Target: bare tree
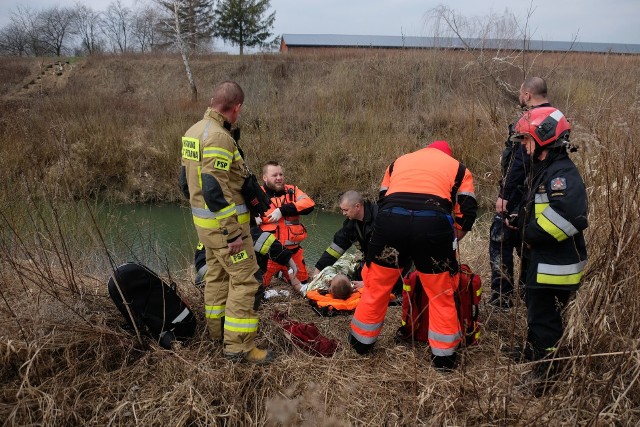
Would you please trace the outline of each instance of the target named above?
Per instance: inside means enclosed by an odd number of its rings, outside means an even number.
[[[154,48],[158,38],[158,26],[160,19],[159,14],[156,9],[149,6],[146,6],[134,12],[131,29],[132,38],[136,41],[141,52],[152,50]]]
[[[100,13],[95,11],[91,8],[79,2],[75,5],[74,32],[80,37],[82,49],[89,55],[93,54],[101,50],[101,41],[99,36],[100,24]]]
[[[480,79],[490,78],[504,94],[510,98],[517,97],[517,88],[513,87],[501,77],[506,73],[514,69],[520,70],[519,60],[523,53],[521,40],[527,40],[528,36],[519,27],[517,18],[509,10],[505,10],[502,15],[492,14],[488,16],[469,18],[447,6],[440,5],[427,13],[425,17],[425,26],[431,28],[432,33],[443,47],[453,44],[453,40],[457,40],[463,49],[476,52],[475,63],[482,72],[476,73]]]
[[[195,52],[207,46],[213,37],[215,22],[213,7],[214,5],[214,0],[178,0],[178,16],[181,28],[182,39],[187,43],[190,52]],[[161,5],[168,13],[169,17],[164,18],[171,22],[161,26],[164,33],[172,39],[175,32],[173,29],[174,25],[174,0],[157,0],[157,4]]]
[[[118,51],[122,53],[127,52],[129,48],[129,39],[131,31],[131,24],[132,10],[121,4],[121,0],[117,0],[109,5],[103,14],[101,22],[101,29],[111,45],[114,52]]]
[[[42,45],[46,51],[57,56],[61,56],[63,51],[66,50],[65,40],[68,39],[73,29],[73,24],[75,17],[73,9],[69,8],[54,7],[41,11],[38,15],[37,19],[38,37]]]
[[[161,20],[163,31],[171,34],[174,40],[174,43],[178,48],[181,54],[185,68],[191,91],[191,97],[193,101],[196,101],[198,96],[197,89],[190,65],[189,59],[191,51],[183,31],[183,24],[181,21],[181,8],[186,0],[157,0],[158,4],[162,5],[165,9],[170,10],[168,18],[171,18]],[[166,8],[169,3],[173,7],[171,9]]]
[[[36,56],[40,55],[44,50],[39,37],[38,20],[38,13],[33,9],[20,5],[11,14],[11,22],[22,34],[27,40],[27,53]]]
[[[23,27],[13,22],[12,22],[0,30],[0,53],[16,56],[25,56],[29,54],[29,49],[30,43],[29,36]]]

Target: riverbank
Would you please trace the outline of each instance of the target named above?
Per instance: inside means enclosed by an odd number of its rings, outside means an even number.
[[[94,267],[107,258],[110,237],[95,219],[96,198],[124,202],[163,201],[178,204],[179,137],[205,110],[207,88],[228,77],[239,81],[247,92],[242,141],[254,170],[269,157],[283,161],[288,177],[323,205],[334,207],[339,193],[354,187],[375,198],[384,167],[397,156],[437,138],[446,138],[474,174],[479,202],[490,210],[495,198],[498,160],[508,123],[517,116],[514,103],[468,53],[435,52],[383,54],[377,51],[368,55],[214,57],[194,59],[194,72],[203,100],[192,104],[178,57],[95,57],[78,67],[61,90],[49,89],[22,97],[3,92],[0,114],[0,374],[0,417],[6,425],[485,425],[632,425],[640,424],[640,341],[640,304],[637,259],[640,252],[640,162],[638,113],[640,109],[640,58],[632,56],[544,54],[521,63],[528,73],[548,76],[551,100],[573,121],[572,141],[581,147],[572,157],[584,175],[590,200],[590,225],[586,233],[590,257],[582,288],[566,311],[566,333],[562,341],[564,370],[552,387],[540,396],[530,374],[533,365],[514,363],[501,348],[522,342],[526,332],[524,307],[496,313],[483,303],[481,344],[463,351],[463,364],[451,375],[441,375],[430,367],[428,348],[398,346],[392,338],[399,321],[399,310],[390,307],[375,353],[360,358],[345,344],[350,317],[318,318],[301,297],[267,303],[260,311],[260,342],[278,351],[276,363],[263,367],[230,363],[206,335],[201,291],[180,274],[176,285],[191,303],[199,321],[198,336],[183,347],[167,351],[122,329],[122,319],[105,291],[111,269]],[[316,323],[322,333],[341,342],[340,351],[331,359],[314,358],[300,351],[283,336],[272,317],[277,309],[301,321]],[[482,277],[486,296],[489,280],[487,219],[483,218],[461,243],[461,257]],[[523,73],[495,68],[490,70],[516,89]],[[88,252],[88,246],[102,251],[99,259]],[[0,71],[11,67],[11,60],[0,63]]]
[[[489,77],[476,56],[465,52],[421,51],[301,55],[211,56],[193,58],[192,67],[201,98],[196,103],[189,101],[190,94],[180,58],[168,55],[100,56],[77,62],[63,85],[22,94],[19,89],[32,79],[37,66],[24,59],[3,58],[0,73],[13,76],[5,86],[0,108],[0,140],[8,142],[0,145],[5,194],[26,177],[54,187],[63,184],[74,198],[96,197],[121,202],[182,202],[176,183],[179,167],[180,137],[205,111],[213,84],[224,79],[236,79],[246,90],[246,102],[241,120],[242,144],[251,167],[259,174],[262,163],[275,158],[284,164],[287,177],[327,208],[336,208],[338,195],[353,187],[375,198],[385,167],[398,156],[438,139],[447,139],[456,154],[474,174],[480,203],[490,208],[495,197],[500,152],[507,133],[507,125],[518,117],[516,92],[524,76],[514,67],[495,67]],[[573,121],[572,139],[583,147],[579,157],[594,155],[613,138],[617,138],[614,123],[631,123],[624,115],[634,107],[631,94],[638,93],[634,76],[640,67],[638,56],[544,54],[526,57],[527,73],[549,76],[550,99]]]

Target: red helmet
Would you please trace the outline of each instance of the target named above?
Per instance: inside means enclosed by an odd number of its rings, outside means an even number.
[[[571,129],[571,125],[561,111],[553,107],[538,107],[525,112],[515,126],[515,131],[516,135],[529,134],[536,142],[541,147],[542,147],[567,139]]]

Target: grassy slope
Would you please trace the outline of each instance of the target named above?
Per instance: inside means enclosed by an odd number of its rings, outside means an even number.
[[[584,286],[567,314],[567,369],[560,383],[543,397],[535,398],[528,375],[531,365],[515,365],[499,351],[502,345],[521,340],[525,329],[523,306],[507,314],[484,311],[483,343],[464,352],[465,364],[455,373],[445,377],[430,369],[426,350],[396,346],[391,339],[399,318],[398,309],[390,309],[383,335],[373,356],[362,359],[346,348],[329,360],[309,357],[292,347],[270,319],[276,308],[304,321],[315,321],[323,333],[344,342],[349,318],[316,319],[301,298],[267,305],[262,311],[261,341],[280,351],[280,361],[266,368],[230,364],[221,358],[221,349],[207,340],[205,331],[187,347],[172,352],[147,350],[119,328],[119,317],[103,289],[109,272],[91,270],[92,261],[82,257],[82,245],[101,243],[83,204],[59,214],[57,222],[42,212],[42,205],[57,209],[67,200],[98,196],[126,200],[180,200],[175,184],[180,136],[204,111],[211,86],[223,79],[237,79],[248,93],[243,123],[243,145],[255,170],[265,159],[281,159],[291,180],[330,207],[343,190],[356,187],[374,196],[384,168],[395,156],[444,137],[474,173],[480,202],[489,208],[494,200],[498,159],[507,124],[517,116],[512,99],[502,93],[471,56],[445,53],[374,53],[369,55],[337,54],[240,58],[220,56],[196,59],[193,64],[202,102],[190,104],[186,80],[178,57],[93,58],[75,68],[62,91],[53,87],[25,97],[12,95],[27,81],[34,64],[2,62],[0,72],[12,76],[3,92],[0,121],[2,183],[0,253],[2,391],[0,417],[9,424],[89,425],[284,424],[338,425],[343,424],[514,424],[525,425],[576,424],[634,425],[640,422],[639,362],[637,333],[640,329],[637,270],[640,235],[638,131],[640,57],[582,55],[537,57],[528,73],[548,76],[552,100],[573,122],[572,140],[582,145],[574,159],[585,175],[591,201],[590,263]],[[488,283],[486,217],[462,243],[462,255]],[[187,280],[179,283],[203,321],[201,294]],[[522,79],[522,72],[495,68],[493,72],[516,88]]]

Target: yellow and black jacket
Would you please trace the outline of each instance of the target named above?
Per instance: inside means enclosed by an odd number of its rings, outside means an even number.
[[[546,159],[534,165],[532,183],[529,189],[529,193],[520,212],[523,222],[523,240],[530,248],[525,248],[524,255],[528,265],[526,280],[527,286],[559,289],[574,290],[578,288],[587,262],[587,252],[583,232],[588,226],[588,205],[585,185],[575,165],[564,151],[551,151]]]
[[[207,233],[216,248],[225,247],[239,236],[248,237],[250,215],[241,193],[242,186],[247,175],[243,166],[243,162],[230,131],[231,127],[218,112],[208,108],[203,119],[192,126],[182,138],[182,166],[180,180],[180,185],[184,194],[190,201],[194,223],[199,228]]]

